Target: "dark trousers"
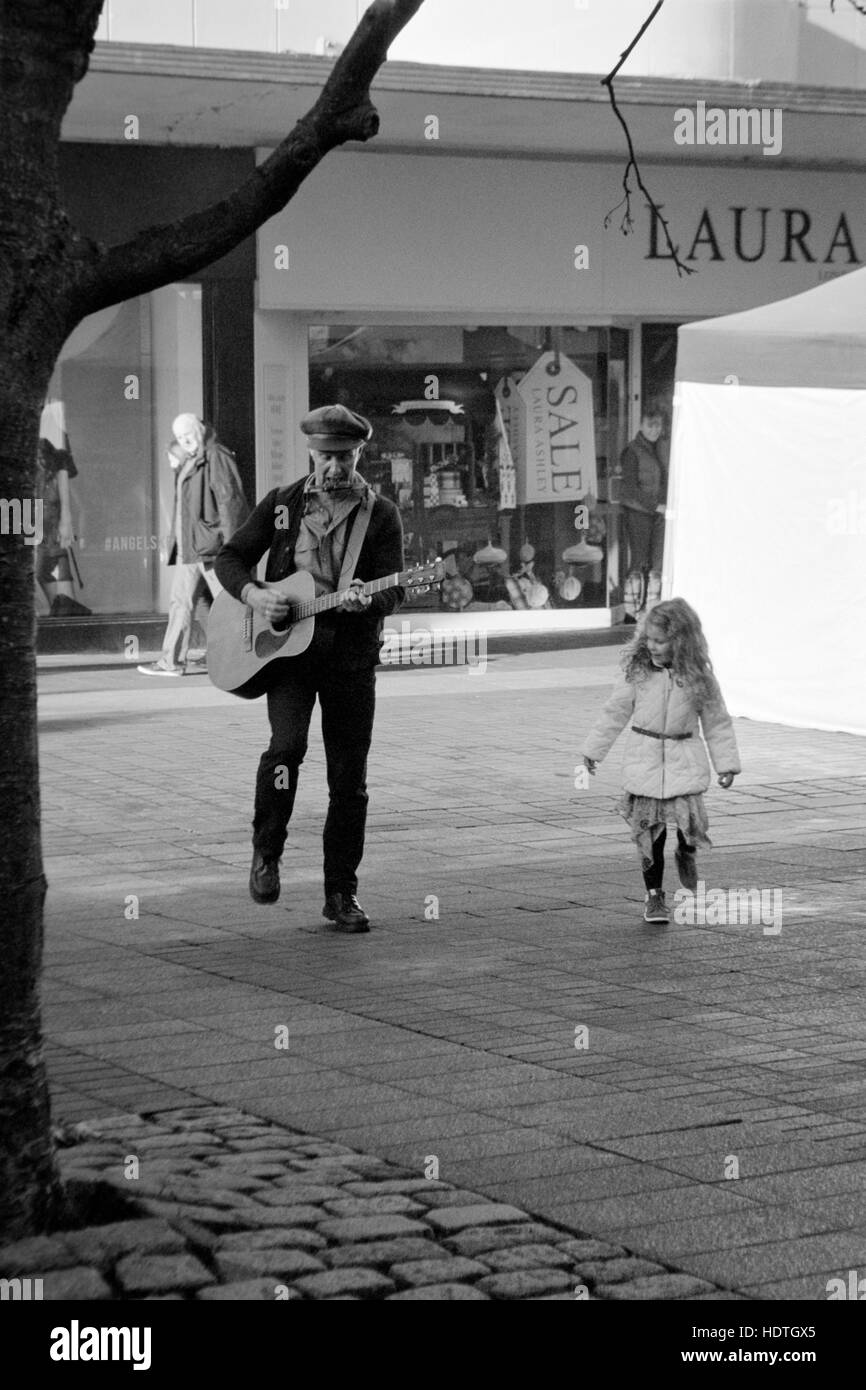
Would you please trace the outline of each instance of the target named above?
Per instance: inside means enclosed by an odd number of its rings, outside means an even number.
[[[629,553],[629,573],[649,571],[661,572],[663,563],[665,519],[661,513],[647,514],[624,507],[623,512],[625,529]]]
[[[273,685],[266,694],[272,741],[261,757],[257,774],[252,844],[269,860],[277,860],[282,853],[294,805],[300,766],[306,753],[310,720],[317,695],[320,706],[330,802],[324,829],[324,883],[326,896],[336,891],[357,892],[357,869],[363,856],[367,807],[366,768],[373,728],[375,704],[375,667],[349,671],[335,668],[332,656],[333,632],[319,622],[310,648],[298,657],[274,665]]]

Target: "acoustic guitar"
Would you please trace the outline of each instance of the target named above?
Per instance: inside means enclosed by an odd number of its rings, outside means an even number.
[[[316,597],[313,576],[303,569],[279,581],[267,583],[265,587],[276,591],[290,600],[292,605],[287,615],[275,624],[223,590],[215,598],[208,620],[207,662],[209,678],[216,687],[244,698],[257,698],[264,693],[263,683],[257,678],[272,661],[292,658],[305,651],[312,641],[316,615],[336,608],[347,595],[348,589]],[[370,595],[398,586],[416,590],[438,584],[445,576],[444,562],[438,559],[429,564],[364,583],[360,589],[361,594]]]

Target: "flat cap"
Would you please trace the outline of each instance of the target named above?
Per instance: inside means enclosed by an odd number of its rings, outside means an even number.
[[[307,437],[308,447],[318,450],[350,450],[369,440],[373,432],[370,421],[340,404],[321,407],[308,413],[300,422],[300,429]]]

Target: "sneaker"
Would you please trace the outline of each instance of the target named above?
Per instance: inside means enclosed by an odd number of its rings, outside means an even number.
[[[151,676],[178,677],[183,676],[183,668],[179,667],[171,667],[161,660],[150,664],[140,665],[137,668],[139,673]]]
[[[678,848],[675,852],[675,860],[680,881],[683,887],[694,893],[697,891],[698,877],[696,863],[696,852],[694,848],[686,852]]]
[[[189,675],[208,674],[207,657],[201,657],[187,660],[184,674]]]
[[[663,892],[649,891],[645,897],[644,920],[649,923],[668,924],[670,920],[670,915],[665,903],[665,896]]]

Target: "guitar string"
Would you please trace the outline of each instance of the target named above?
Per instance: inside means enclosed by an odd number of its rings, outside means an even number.
[[[335,593],[321,596],[317,599],[303,603],[292,608],[287,616],[293,621],[298,621],[302,619],[333,608],[341,601],[340,590]],[[378,591],[384,587],[393,586],[393,582],[400,576],[396,573],[378,580],[370,581],[362,588],[361,592],[371,594]]]
[[[335,607],[342,601],[342,594],[349,591],[338,591],[335,593],[321,596],[316,599],[292,607],[287,614],[285,620],[294,623]],[[389,587],[395,587],[401,578],[400,573],[396,572],[390,575],[369,582],[362,587],[361,592],[368,595]],[[414,577],[413,572],[404,572],[403,577],[408,581]]]

